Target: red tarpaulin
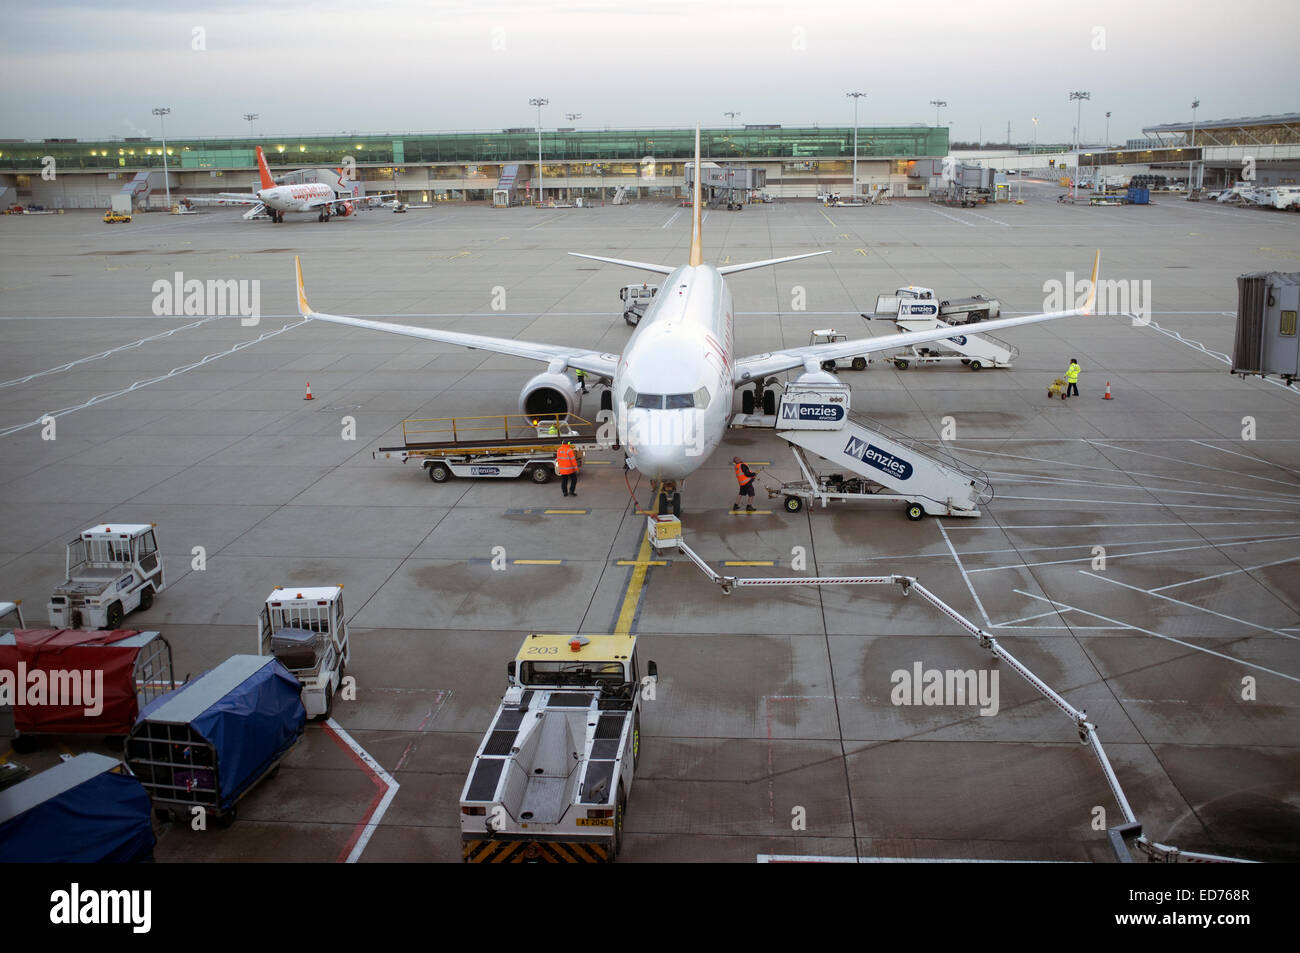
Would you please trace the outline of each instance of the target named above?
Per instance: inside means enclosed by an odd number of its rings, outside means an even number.
[[[21,733],[91,733],[109,735],[126,735],[139,714],[133,668],[141,646],[126,647],[113,644],[137,634],[137,630],[92,631],[60,629],[14,630],[15,645],[0,645],[0,689],[12,698],[15,728]],[[87,715],[87,710],[100,709],[96,715]]]

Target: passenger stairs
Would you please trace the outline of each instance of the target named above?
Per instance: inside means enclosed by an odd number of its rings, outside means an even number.
[[[923,515],[980,516],[979,506],[988,503],[994,497],[991,485],[984,471],[964,465],[944,451],[929,447],[870,418],[850,411],[848,386],[838,382],[795,382],[788,386],[778,408],[775,425],[777,435],[791,445],[805,482],[786,484],[768,495],[785,495],[787,509],[796,513],[804,502],[817,501],[826,506],[829,502],[872,498],[904,501],[910,519],[920,519]],[[855,475],[816,473],[804,453],[811,453]]]
[[[917,363],[933,363],[935,358],[946,356],[956,356],[964,364],[976,370],[986,367],[1009,368],[1020,352],[1017,347],[986,333],[973,333],[954,327],[954,336],[934,341],[923,347],[912,346],[893,358],[895,365],[904,369],[910,361]],[[901,332],[919,331],[953,326],[933,316],[914,318],[898,318],[895,323]]]

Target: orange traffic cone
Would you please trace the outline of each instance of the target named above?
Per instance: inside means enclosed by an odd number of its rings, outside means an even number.
[[[1110,382],[1108,381],[1106,385],[1106,390],[1103,399],[1108,400],[1112,400],[1113,398],[1111,393]]]
[[[308,381],[307,385],[304,400],[314,400],[313,396],[311,392],[310,384]]]

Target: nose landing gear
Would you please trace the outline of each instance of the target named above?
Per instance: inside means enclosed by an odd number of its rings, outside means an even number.
[[[674,481],[664,481],[654,488],[657,503],[656,510],[658,515],[666,515],[681,516],[681,494]]]

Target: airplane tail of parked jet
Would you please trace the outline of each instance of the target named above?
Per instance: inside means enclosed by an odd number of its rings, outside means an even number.
[[[692,233],[688,264],[693,267],[705,264],[702,246],[702,182],[700,125],[696,125],[692,193]],[[718,267],[717,271],[723,276],[744,271],[822,255],[830,254],[829,250]],[[569,254],[576,257],[629,267],[658,274],[668,275],[678,267],[571,252]]]
[[[274,188],[276,184],[272,177],[261,146],[256,146],[256,155],[260,176],[261,188],[266,189]]]

